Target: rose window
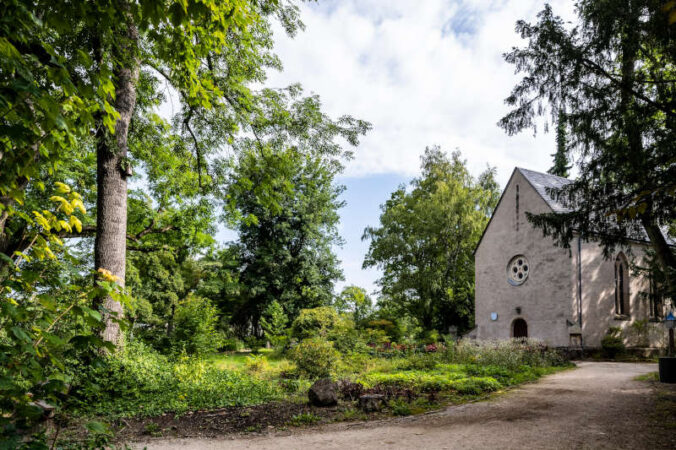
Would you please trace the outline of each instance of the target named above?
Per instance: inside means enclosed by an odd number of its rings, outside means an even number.
[[[522,255],[518,255],[511,259],[507,267],[507,274],[508,282],[513,285],[520,285],[524,283],[528,277],[530,266],[526,257]]]

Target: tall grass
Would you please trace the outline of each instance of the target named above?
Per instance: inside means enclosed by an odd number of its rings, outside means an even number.
[[[478,341],[463,340],[455,344],[448,345],[443,357],[447,362],[463,364],[475,364],[489,366],[498,366],[510,370],[516,370],[522,366],[538,367],[559,366],[566,364],[565,360],[557,351],[547,348],[542,342],[531,339],[510,339],[512,340]]]

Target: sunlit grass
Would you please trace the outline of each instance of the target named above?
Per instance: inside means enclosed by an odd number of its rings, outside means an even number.
[[[251,356],[252,352],[235,352],[231,353],[223,353],[213,354],[205,357],[206,362],[213,367],[223,370],[244,370],[246,367],[247,358]],[[265,356],[270,366],[275,367],[284,361],[286,361],[286,358],[277,356],[269,351],[267,352],[261,352],[257,353]]]

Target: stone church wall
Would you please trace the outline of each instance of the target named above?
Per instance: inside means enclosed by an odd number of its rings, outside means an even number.
[[[504,193],[501,201],[475,254],[476,272],[476,331],[478,339],[506,339],[512,336],[514,319],[521,318],[526,321],[529,337],[540,339],[552,346],[569,346],[569,326],[577,317],[576,291],[573,259],[568,251],[554,246],[551,239],[542,237],[541,231],[533,229],[526,219],[525,211],[536,212],[549,212],[548,206],[519,171],[515,171]],[[509,283],[507,277],[507,266],[511,258],[521,254],[528,260],[529,273],[525,283],[516,286]],[[491,313],[497,313],[497,320],[492,320]]]
[[[572,241],[570,250],[556,247],[552,239],[543,237],[541,231],[534,229],[527,221],[525,211],[536,213],[552,211],[543,199],[519,170],[515,170],[490,223],[475,253],[476,280],[475,303],[475,320],[477,327],[472,334],[479,339],[505,339],[513,337],[513,320],[520,318],[526,320],[529,337],[540,339],[552,347],[580,346],[580,337],[585,348],[598,348],[609,327],[621,327],[626,346],[635,347],[663,347],[666,334],[663,323],[649,319],[650,302],[648,295],[650,287],[648,278],[630,269],[628,275],[628,310],[626,316],[617,316],[615,309],[615,255],[605,260],[601,247],[592,242],[581,242],[581,265],[578,266],[580,254],[577,240]],[[526,281],[519,285],[509,284],[507,272],[510,259],[522,254],[530,267]],[[623,251],[631,265],[645,265],[646,245],[637,243]],[[582,307],[582,329],[578,326],[580,302]],[[637,324],[645,326],[642,332]]]
[[[610,327],[621,327],[626,346],[639,347],[662,347],[665,333],[664,324],[649,319],[649,299],[647,295],[650,289],[649,279],[629,269],[629,281],[628,310],[625,316],[617,315],[615,309],[615,255],[605,260],[601,247],[594,242],[582,243],[582,274],[583,328],[584,343],[585,347],[600,347],[602,339]],[[623,252],[631,264],[643,265],[644,261],[646,245],[636,244],[629,249],[625,248]],[[639,333],[636,321],[646,321],[647,329],[645,333]]]

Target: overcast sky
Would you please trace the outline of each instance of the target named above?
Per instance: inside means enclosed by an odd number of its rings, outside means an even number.
[[[504,100],[518,79],[511,65],[504,62],[502,54],[522,42],[513,29],[518,19],[534,20],[545,2],[528,0],[322,0],[300,5],[306,29],[292,39],[279,30],[275,34],[275,49],[284,64],[284,71],[270,73],[268,86],[280,87],[299,82],[306,90],[320,96],[326,112],[335,117],[346,114],[372,122],[374,128],[361,142],[340,181],[348,187],[344,197],[348,204],[341,212],[341,232],[347,243],[337,252],[343,263],[345,281],[338,285],[357,284],[372,291],[379,274],[377,270],[362,271],[361,266],[368,244],[360,240],[364,227],[378,224],[379,207],[397,186],[418,174],[420,156],[427,145],[439,145],[448,152],[459,149],[467,160],[471,172],[477,175],[489,165],[497,167],[499,182],[503,187],[515,165],[545,172],[550,167],[554,144],[553,134],[508,136],[495,124],[507,110]],[[572,1],[551,1],[554,11],[568,18],[572,12]]]

